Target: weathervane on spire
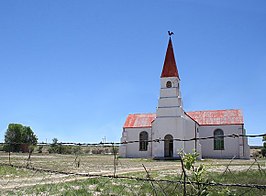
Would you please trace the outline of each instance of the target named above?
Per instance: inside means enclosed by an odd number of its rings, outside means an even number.
[[[168,35],[171,37],[174,33],[172,31],[168,31]]]

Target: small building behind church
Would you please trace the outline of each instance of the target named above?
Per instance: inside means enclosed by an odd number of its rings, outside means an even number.
[[[195,151],[199,153],[200,158],[232,158],[249,159],[250,151],[246,137],[222,137],[231,134],[245,134],[243,115],[240,109],[216,110],[185,112],[183,108],[182,99],[180,89],[180,79],[175,60],[171,37],[170,36],[160,80],[160,95],[157,108],[156,113],[138,114],[129,114],[124,124],[122,133],[121,142],[132,141],[138,141],[140,142],[126,143],[121,145],[119,149],[119,153],[121,157],[163,158],[180,158],[178,153],[182,150],[186,153],[190,153]],[[186,140],[201,137],[213,137],[212,139],[184,141],[178,141],[175,139]],[[154,139],[162,139],[165,141],[157,142],[147,142]]]

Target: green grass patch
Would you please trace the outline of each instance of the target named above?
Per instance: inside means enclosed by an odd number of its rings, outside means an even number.
[[[215,182],[230,183],[252,184],[257,184],[266,185],[266,170],[258,171],[260,170],[253,170],[249,171],[229,172],[227,172],[224,174],[214,172],[210,173],[208,173],[207,177],[210,179],[214,180]]]
[[[27,176],[34,173],[35,172],[25,169],[20,169],[9,166],[0,166],[0,176],[5,177],[18,176],[20,177]]]
[[[97,178],[91,178],[84,180],[77,180],[70,182],[61,182],[54,184],[37,185],[25,188],[20,188],[3,192],[0,192],[4,195],[96,195],[160,195],[183,195],[183,185],[163,182],[148,182],[126,179]],[[207,173],[205,177],[206,181],[225,183],[258,184],[266,185],[266,176],[258,171],[250,171],[248,172],[236,172],[223,174],[215,172]],[[206,194],[211,195],[266,195],[266,190],[235,187],[216,187],[208,186],[206,189]],[[187,185],[187,194],[196,194],[195,189],[196,185]],[[166,175],[163,179],[180,180],[182,176],[174,175]],[[151,176],[155,179],[161,177],[160,172],[151,172]],[[137,177],[145,177],[143,172],[135,173],[133,174]]]

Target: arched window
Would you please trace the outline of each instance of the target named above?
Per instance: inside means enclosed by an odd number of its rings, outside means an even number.
[[[224,132],[220,129],[218,129],[214,131],[214,150],[224,150]]]
[[[171,81],[167,81],[166,86],[167,88],[171,88],[172,86],[172,82]]]
[[[146,131],[142,131],[139,135],[139,151],[147,151],[148,147],[148,140],[147,142],[148,138],[148,133]]]

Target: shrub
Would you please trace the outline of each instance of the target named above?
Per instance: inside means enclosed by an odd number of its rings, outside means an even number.
[[[81,148],[78,146],[67,146],[59,144],[55,144],[57,145],[51,145],[49,149],[48,150],[49,153],[67,154],[77,154],[81,153]]]
[[[9,145],[4,145],[3,147],[3,151],[7,152],[11,151],[11,146]]]
[[[104,150],[99,148],[95,148],[91,150],[92,154],[104,154]]]
[[[81,152],[81,147],[79,146],[73,146],[72,149],[72,153],[75,154],[81,154],[82,150]]]
[[[37,153],[42,153],[43,151],[43,146],[39,146],[37,150],[39,152]]]
[[[261,151],[262,156],[265,157],[266,157],[266,148],[262,148]]]
[[[91,154],[91,150],[90,147],[86,147],[84,151],[85,154]]]
[[[252,153],[252,157],[255,157],[256,158],[260,156],[260,151],[253,151]]]
[[[111,149],[111,153],[114,154],[118,154],[119,148],[117,147],[115,147]]]

